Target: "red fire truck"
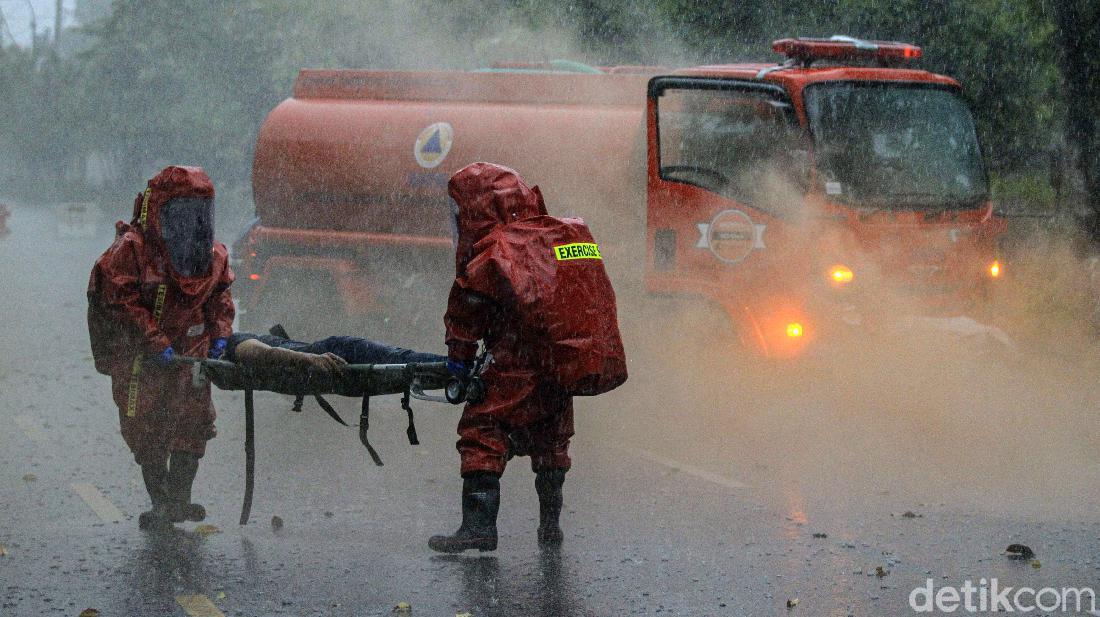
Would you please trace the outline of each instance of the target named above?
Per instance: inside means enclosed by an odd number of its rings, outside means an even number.
[[[453,265],[445,181],[459,168],[478,159],[508,164],[542,187],[552,214],[586,218],[618,285],[638,284],[647,293],[695,298],[722,308],[742,343],[766,357],[795,357],[841,328],[887,317],[890,311],[943,310],[967,305],[1002,273],[995,246],[1006,225],[993,212],[985,169],[971,116],[956,80],[905,66],[922,55],[920,48],[908,44],[837,38],[776,40],[772,49],[786,57],[782,63],[703,66],[673,71],[647,67],[588,67],[571,64],[513,65],[469,72],[301,71],[292,96],[273,110],[260,130],[252,177],[257,220],[234,247],[240,273],[237,291],[247,324],[298,319],[301,324],[347,317],[385,323],[416,321],[433,334],[438,332]]]

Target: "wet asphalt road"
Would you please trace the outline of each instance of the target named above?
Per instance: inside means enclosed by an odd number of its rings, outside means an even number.
[[[931,577],[938,586],[994,577],[1004,586],[1100,586],[1098,395],[1091,372],[1056,363],[1054,381],[1032,367],[986,360],[941,374],[910,376],[900,368],[861,384],[856,370],[832,367],[796,373],[770,367],[762,374],[732,369],[720,380],[669,367],[687,357],[706,374],[723,359],[717,350],[654,347],[632,356],[632,380],[622,391],[578,404],[574,465],[566,481],[565,546],[545,553],[536,545],[537,503],[527,460],[514,461],[503,479],[499,550],[446,558],[427,549],[426,537],[458,526],[460,485],[452,436],[459,409],[432,403],[417,404],[420,447],[404,442],[404,415],[391,397],[373,405],[372,439],[387,465],[375,468],[351,430],[330,422],[312,402],[296,415],[285,396],[258,394],[257,491],[249,526],[237,525],[243,479],[243,396],[216,391],[219,433],[200,469],[194,498],[207,506],[215,534],[189,523],[165,538],[139,532],[135,515],[147,507],[139,471],[119,436],[107,378],[94,373],[87,344],[84,289],[91,264],[110,235],[60,239],[50,210],[16,208],[0,246],[0,567],[0,616],[77,615],[88,607],[109,615],[387,615],[402,601],[418,615],[907,615],[910,591]],[[1011,561],[1001,553],[1013,541],[1034,547],[1039,562]],[[356,402],[340,401],[346,419],[355,419]]]

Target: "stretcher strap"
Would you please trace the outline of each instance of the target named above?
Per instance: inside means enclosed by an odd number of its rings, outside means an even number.
[[[140,379],[144,359],[140,352],[134,359],[131,369],[131,377],[128,389],[126,417],[135,417],[138,405],[138,399]],[[156,295],[153,316],[155,324],[159,326],[163,313],[166,297],[166,284],[163,283],[158,285]]]
[[[410,391],[407,387],[401,400],[401,407],[407,412],[408,418],[408,426],[406,432],[410,445],[419,445],[419,442],[415,426],[413,410],[410,405]]]
[[[378,466],[383,466],[383,462],[378,454],[369,442],[367,433],[369,429],[369,396],[363,396],[362,401],[359,429],[359,436],[362,443],[366,448],[374,463]]]
[[[252,390],[245,390],[245,455],[246,459],[245,480],[245,489],[240,520],[240,525],[246,525],[249,519],[253,496],[254,484],[255,457],[254,403]]]
[[[314,397],[319,405],[325,413],[329,415],[333,420],[346,427],[349,426],[339,415],[328,401],[320,395],[315,395]]]

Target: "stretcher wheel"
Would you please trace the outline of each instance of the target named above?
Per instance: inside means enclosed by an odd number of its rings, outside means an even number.
[[[446,398],[449,403],[457,405],[465,401],[467,396],[467,386],[461,381],[457,379],[452,379],[447,382],[444,392]]]

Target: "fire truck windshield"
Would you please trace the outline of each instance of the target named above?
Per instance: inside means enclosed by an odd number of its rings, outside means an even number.
[[[818,187],[829,199],[853,205],[880,208],[962,208],[984,201],[988,194],[988,186],[972,119],[965,104],[953,90],[912,83],[831,82],[808,86],[804,92],[805,107],[814,141],[814,156],[818,169]]]

